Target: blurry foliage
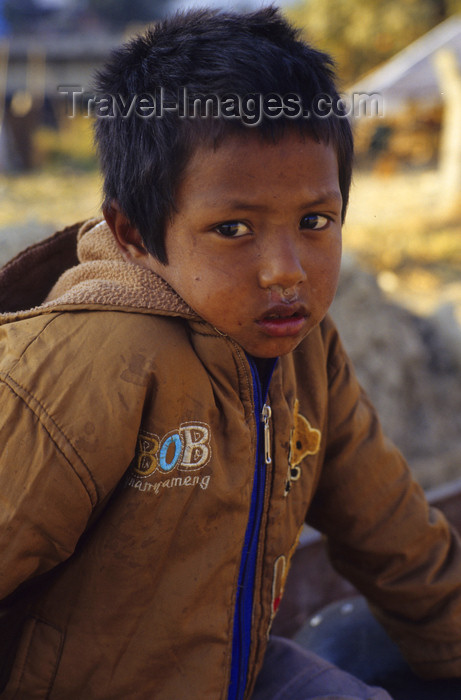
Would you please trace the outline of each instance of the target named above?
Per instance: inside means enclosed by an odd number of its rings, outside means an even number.
[[[344,86],[351,83],[365,73],[392,56],[455,12],[461,11],[461,0],[304,0],[286,9],[286,16],[303,30],[303,36],[317,47],[331,54],[336,61],[338,73]]]
[[[65,167],[78,171],[89,171],[97,169],[97,159],[93,143],[92,121],[84,117],[76,117],[72,119],[67,119],[58,130],[43,126],[39,127],[34,135],[34,149],[36,164],[43,168]]]

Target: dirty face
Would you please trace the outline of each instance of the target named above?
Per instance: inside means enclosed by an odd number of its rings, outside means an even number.
[[[256,357],[275,357],[292,351],[326,313],[333,299],[338,279],[341,250],[341,195],[339,186],[337,157],[333,147],[291,132],[275,143],[267,143],[256,134],[230,137],[214,150],[206,146],[199,147],[189,161],[177,193],[177,212],[169,223],[166,233],[167,266],[148,256],[147,265],[164,278],[197,313],[221,332],[236,340],[247,352]]]

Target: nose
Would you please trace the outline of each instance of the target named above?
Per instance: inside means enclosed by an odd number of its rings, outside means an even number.
[[[275,287],[286,289],[292,288],[297,286],[306,280],[306,273],[296,244],[289,235],[279,235],[276,241],[273,240],[260,251],[259,272],[258,270],[259,284],[263,289],[267,289]]]

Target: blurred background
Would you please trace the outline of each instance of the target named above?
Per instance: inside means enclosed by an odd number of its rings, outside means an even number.
[[[385,428],[406,455],[418,479],[426,488],[461,478],[461,0],[305,0],[293,3],[283,0],[283,12],[302,30],[305,38],[333,55],[349,105],[357,95],[376,95],[351,115],[357,144],[356,168],[344,238],[344,259],[340,288],[332,311],[361,380],[381,414]],[[24,247],[66,225],[98,214],[101,198],[101,184],[92,144],[91,123],[82,110],[72,116],[63,86],[90,91],[92,73],[105,59],[112,48],[168,13],[194,4],[175,0],[0,0],[0,265],[5,263]],[[242,10],[255,8],[263,4],[243,0],[235,3],[214,2],[196,3]]]

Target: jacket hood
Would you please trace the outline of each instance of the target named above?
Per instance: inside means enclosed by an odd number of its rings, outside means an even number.
[[[59,310],[106,309],[179,316],[191,319],[199,319],[197,315],[169,285],[166,281],[151,271],[126,261],[119,250],[109,228],[104,220],[95,219],[69,227],[51,237],[28,248],[17,256],[0,270],[0,323]]]

